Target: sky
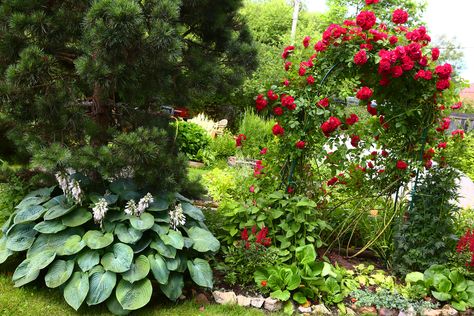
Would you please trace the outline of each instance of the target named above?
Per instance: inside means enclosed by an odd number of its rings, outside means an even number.
[[[451,0],[447,2],[446,0],[427,0],[428,6],[425,15],[426,26],[429,34],[434,42],[441,35],[446,34],[450,38],[455,37],[457,43],[461,46],[464,53],[464,67],[461,76],[474,84],[474,35],[472,34],[474,30],[474,23],[468,23],[474,19],[474,0]],[[325,0],[302,0],[310,11],[324,12],[328,9],[325,4]]]

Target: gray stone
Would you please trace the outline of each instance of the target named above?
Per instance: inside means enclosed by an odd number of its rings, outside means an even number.
[[[264,298],[254,297],[256,298],[251,298],[251,306],[258,308],[261,308],[263,305],[265,301],[265,299]]]
[[[442,315],[445,316],[454,316],[458,315],[458,311],[451,307],[451,306],[447,304],[443,306],[442,311]]]
[[[244,307],[249,307],[251,304],[251,299],[248,297],[242,295],[238,295],[237,298],[237,304]]]
[[[410,306],[406,311],[400,311],[398,315],[399,316],[416,316],[416,312],[413,307],[414,306]]]
[[[378,311],[378,315],[381,316],[396,316],[400,313],[397,310],[393,309],[384,308],[380,308]]]
[[[348,307],[346,307],[346,311],[345,315],[349,315],[353,316],[351,315],[356,315],[355,311],[352,309]]]
[[[332,315],[332,313],[325,305],[321,304],[317,305],[312,306],[313,313],[316,315]]]
[[[427,310],[423,310],[421,314],[423,315],[421,316],[441,316],[442,314],[442,310],[440,309],[425,309]]]
[[[299,306],[298,309],[299,312],[302,313],[311,313],[312,311],[311,307],[307,307]]]
[[[265,310],[272,312],[280,310],[282,307],[282,302],[278,300],[269,297],[265,299],[264,306]]]
[[[237,299],[236,295],[233,291],[227,292],[219,291],[215,291],[213,292],[212,292],[214,299],[218,304],[235,304],[237,303]]]

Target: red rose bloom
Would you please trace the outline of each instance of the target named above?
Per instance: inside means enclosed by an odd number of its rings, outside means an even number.
[[[428,70],[424,71],[426,70],[420,69],[415,75],[414,77],[417,81],[420,78],[427,80],[431,80],[432,78],[432,72]]]
[[[433,163],[432,160],[428,160],[427,162],[426,160],[425,167],[427,170],[431,169]]]
[[[255,189],[254,185],[252,185],[249,187],[249,191],[252,193],[256,192],[255,191]]]
[[[418,43],[412,43],[405,47],[405,50],[408,57],[412,59],[414,61],[418,61],[421,57],[421,45]]]
[[[439,132],[442,132],[449,129],[451,121],[452,120],[448,117],[444,117],[440,123],[440,126],[437,128],[435,129]]]
[[[384,156],[385,158],[388,157],[389,154],[388,153],[386,150],[382,150],[381,154],[383,158]]]
[[[281,97],[281,103],[283,107],[289,108],[293,107],[294,102],[294,98],[292,96],[288,95],[285,95]]]
[[[357,122],[359,121],[359,117],[355,114],[354,113],[352,114],[347,118],[346,119],[346,124],[350,126],[351,126]]]
[[[367,112],[372,115],[375,116],[373,115],[377,115],[377,111],[376,107],[372,107],[371,103],[369,101],[369,104],[367,106]]]
[[[366,63],[368,59],[367,57],[366,50],[364,49],[360,49],[358,53],[355,54],[354,59],[354,63],[360,66],[365,64]]]
[[[307,77],[306,80],[309,85],[313,85],[315,81],[314,77],[311,75]]]
[[[447,79],[442,79],[436,82],[436,88],[440,91],[442,91],[448,89],[450,86],[450,81]]]
[[[435,72],[441,80],[442,79],[448,79],[450,76],[452,72],[452,66],[448,63],[443,64],[445,65],[440,65],[436,67]]]
[[[423,58],[422,56],[418,62],[421,65],[419,66],[426,67],[428,65],[428,61],[426,57],[427,56],[423,56]]]
[[[403,70],[401,66],[395,66],[391,68],[391,73],[393,78],[397,78],[403,75]]]
[[[288,61],[286,62],[285,63],[284,67],[286,72],[287,71],[290,69],[290,68],[292,64],[292,62]]]
[[[391,65],[391,64],[390,60],[386,59],[387,58],[382,58],[379,63],[378,72],[380,74],[386,74],[390,73]]]
[[[462,140],[464,137],[464,130],[460,129],[456,129],[458,130],[454,130],[451,134],[452,134],[452,137],[456,137],[458,134],[461,138]]]
[[[379,2],[379,0],[366,0],[365,3],[366,1],[366,5],[368,5],[375,4]]]
[[[361,27],[363,31],[364,30],[368,30],[372,28],[375,25],[376,21],[376,17],[373,11],[362,11],[357,15],[356,20],[357,25]]]
[[[402,24],[408,21],[408,13],[405,11],[401,9],[396,9],[393,13],[392,17],[392,21],[396,24]]]
[[[354,147],[358,147],[358,145],[360,141],[360,137],[357,135],[351,135],[350,140],[351,138],[351,145]]]
[[[273,110],[274,114],[278,116],[281,116],[284,112],[282,107],[275,107]]]
[[[287,59],[289,55],[295,48],[292,44],[291,46],[289,46],[285,47],[284,52],[283,50],[282,57],[283,59]]]
[[[331,133],[334,131],[342,124],[338,118],[334,117],[331,116],[328,120],[323,123],[322,122],[321,128],[326,137],[329,137],[330,133]]]
[[[434,61],[438,60],[440,53],[440,52],[439,48],[435,47],[436,48],[432,48],[431,53],[431,57],[432,61]]]
[[[268,149],[265,147],[266,148],[262,148],[260,152],[261,155],[265,155],[266,154]]]
[[[272,133],[276,136],[282,136],[284,133],[284,128],[277,123],[273,126],[272,131]]]
[[[327,49],[327,45],[322,42],[323,41],[319,41],[315,44],[314,49],[318,52],[319,52],[323,51]]]
[[[360,100],[365,100],[369,99],[372,95],[373,94],[372,90],[368,87],[364,86],[357,92],[356,97]]]
[[[311,39],[310,36],[306,36],[303,40],[303,45],[306,49],[309,45],[310,39]]]
[[[462,101],[459,102],[451,106],[452,111],[453,110],[457,110],[461,108],[462,106]]]
[[[447,145],[447,143],[445,142],[440,142],[437,147],[440,149],[446,149]]]
[[[403,56],[401,60],[402,60],[402,67],[404,71],[408,71],[414,68],[414,63],[412,59],[407,56]]]
[[[318,102],[318,106],[325,108],[329,106],[329,100],[328,98],[324,98],[319,101]]]
[[[397,168],[401,170],[406,170],[408,166],[408,164],[402,160],[398,160],[396,164],[396,168]]]
[[[327,180],[327,185],[330,186],[331,186],[335,185],[338,181],[339,179],[336,177],[331,178],[328,182]]]
[[[289,86],[290,83],[288,79],[285,79],[283,83],[285,86]]]
[[[241,147],[242,145],[242,141],[245,140],[246,140],[246,135],[242,134],[239,134],[236,139],[236,147]]]
[[[258,111],[260,111],[264,109],[267,105],[268,103],[264,96],[261,94],[259,94],[256,99],[256,107]]]
[[[275,101],[279,99],[277,98],[279,98],[277,94],[275,94],[273,90],[270,90],[267,92],[267,96],[270,100]]]
[[[298,72],[299,76],[304,76],[306,72],[306,68],[302,67],[300,67]]]
[[[305,145],[305,142],[300,140],[301,141],[297,141],[295,145],[298,149],[304,149]]]
[[[373,163],[370,161],[369,161],[367,165],[370,169],[373,169],[375,167]]]
[[[389,39],[390,44],[394,45],[395,44],[398,42],[398,38],[395,36],[391,36]]]
[[[390,79],[388,77],[384,77],[379,81],[379,85],[382,86],[388,86],[390,83]]]

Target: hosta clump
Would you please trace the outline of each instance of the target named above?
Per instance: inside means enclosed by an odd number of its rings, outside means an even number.
[[[16,252],[24,253],[27,257],[15,270],[13,277],[16,288],[42,277],[48,287],[61,289],[68,304],[77,310],[82,304],[93,305],[106,303],[110,311],[116,314],[123,314],[143,307],[150,301],[153,289],[158,289],[171,300],[175,300],[181,295],[185,278],[188,274],[197,285],[209,288],[213,286],[211,268],[203,256],[219,249],[219,242],[206,228],[202,212],[191,204],[189,200],[178,194],[165,194],[155,195],[140,191],[131,180],[117,180],[101,190],[106,194],[86,193],[85,187],[78,191],[78,181],[69,180],[74,190],[64,190],[54,187],[41,189],[30,193],[16,206],[15,211],[2,228],[3,236],[0,240],[0,264],[6,261],[9,256]],[[63,180],[61,187],[68,188]],[[170,215],[179,220],[171,220]]]

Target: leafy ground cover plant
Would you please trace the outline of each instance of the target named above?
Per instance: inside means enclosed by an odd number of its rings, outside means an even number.
[[[177,130],[177,141],[180,151],[185,154],[190,160],[194,160],[201,161],[203,152],[206,148],[210,141],[210,138],[206,131],[200,126],[194,123],[189,122],[177,121],[174,125]]]
[[[76,310],[83,304],[94,305],[105,303],[112,313],[122,314],[139,309],[149,302],[153,292],[152,279],[157,281],[159,290],[171,300],[176,300],[182,293],[185,275],[189,275],[197,285],[212,288],[213,284],[211,267],[204,258],[206,254],[219,250],[219,241],[205,228],[203,213],[191,204],[189,200],[178,194],[151,194],[139,189],[131,180],[117,180],[103,187],[88,183],[87,178],[58,173],[57,178],[62,192],[54,187],[40,189],[30,193],[16,206],[14,212],[2,228],[3,236],[0,240],[0,263],[5,262],[15,252],[26,254],[26,258],[16,269],[12,278],[17,288],[35,280],[42,274],[48,287],[61,289],[67,303]]]

